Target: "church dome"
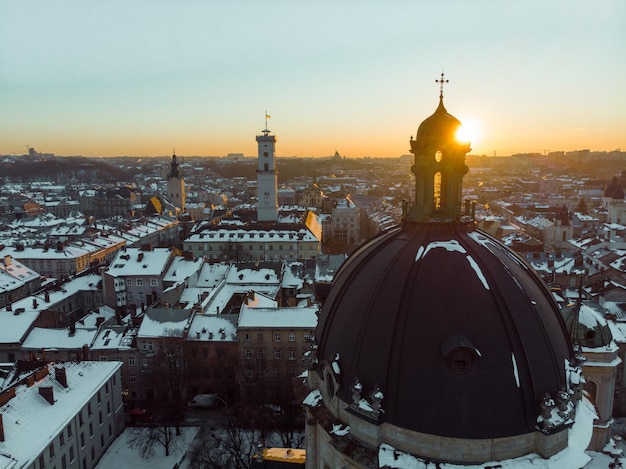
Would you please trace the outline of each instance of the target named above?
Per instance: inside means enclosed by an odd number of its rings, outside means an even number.
[[[614,176],[610,184],[605,188],[604,193],[604,197],[615,199],[624,199],[624,194],[623,190],[620,185],[616,176]]]
[[[452,115],[448,113],[443,103],[443,99],[440,99],[439,105],[433,114],[427,118],[419,125],[416,136],[416,140],[423,142],[423,144],[427,144],[435,140],[436,142],[453,141],[456,133],[461,126],[461,122]]]
[[[562,313],[564,320],[572,342],[584,347],[603,347],[611,344],[613,340],[609,325],[605,319],[591,308],[580,302],[563,308]]]
[[[355,381],[364,395],[377,390],[383,394],[381,421],[415,432],[452,438],[475,439],[496,439],[535,432],[542,396],[567,388],[566,360],[572,361],[572,351],[565,326],[554,300],[542,281],[524,261],[494,238],[475,229],[473,222],[432,223],[406,221],[403,226],[389,230],[370,240],[349,257],[337,274],[321,314],[316,334],[319,360],[335,360],[340,371],[336,396],[346,403],[353,402]]]

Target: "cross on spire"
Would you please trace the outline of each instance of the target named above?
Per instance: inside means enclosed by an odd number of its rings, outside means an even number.
[[[437,79],[434,81],[440,85],[440,99],[443,99],[443,87],[445,83],[449,83],[449,81],[448,79],[444,79],[444,72],[442,71],[441,75],[441,79]]]

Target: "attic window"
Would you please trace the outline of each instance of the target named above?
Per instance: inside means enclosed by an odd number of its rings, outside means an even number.
[[[461,375],[467,374],[472,369],[473,361],[473,356],[469,349],[463,348],[458,348],[451,353],[450,360],[450,367],[452,371],[456,374]]]

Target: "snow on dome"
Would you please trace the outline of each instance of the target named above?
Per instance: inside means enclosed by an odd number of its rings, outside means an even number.
[[[310,392],[303,401],[302,404],[306,406],[314,407],[319,405],[322,400],[322,396],[319,390],[318,391],[317,389]]]

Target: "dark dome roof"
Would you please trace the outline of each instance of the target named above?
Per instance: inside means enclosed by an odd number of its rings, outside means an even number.
[[[418,128],[416,136],[416,140],[426,144],[431,140],[435,139],[438,141],[450,141],[454,140],[455,134],[461,125],[460,121],[447,112],[443,104],[443,99],[440,99],[439,105],[433,114],[422,122]]]
[[[604,197],[616,199],[624,199],[624,192],[620,185],[616,176],[614,176],[611,182],[605,189],[604,193]]]
[[[579,302],[576,303],[563,308],[561,312],[572,343],[576,343],[585,347],[601,347],[609,345],[614,340],[608,324],[606,320],[595,312],[589,307]]]
[[[316,334],[320,360],[329,360],[338,353],[341,385],[336,394],[345,402],[352,403],[350,385],[358,377],[366,394],[378,384],[384,395],[382,403],[384,421],[406,429],[440,436],[466,438],[496,438],[534,432],[541,398],[548,392],[553,394],[566,385],[565,358],[571,361],[572,351],[564,324],[550,293],[541,280],[528,265],[494,238],[474,229],[473,223],[406,223],[404,227],[391,229],[370,240],[349,257],[338,273],[323,308]]]

